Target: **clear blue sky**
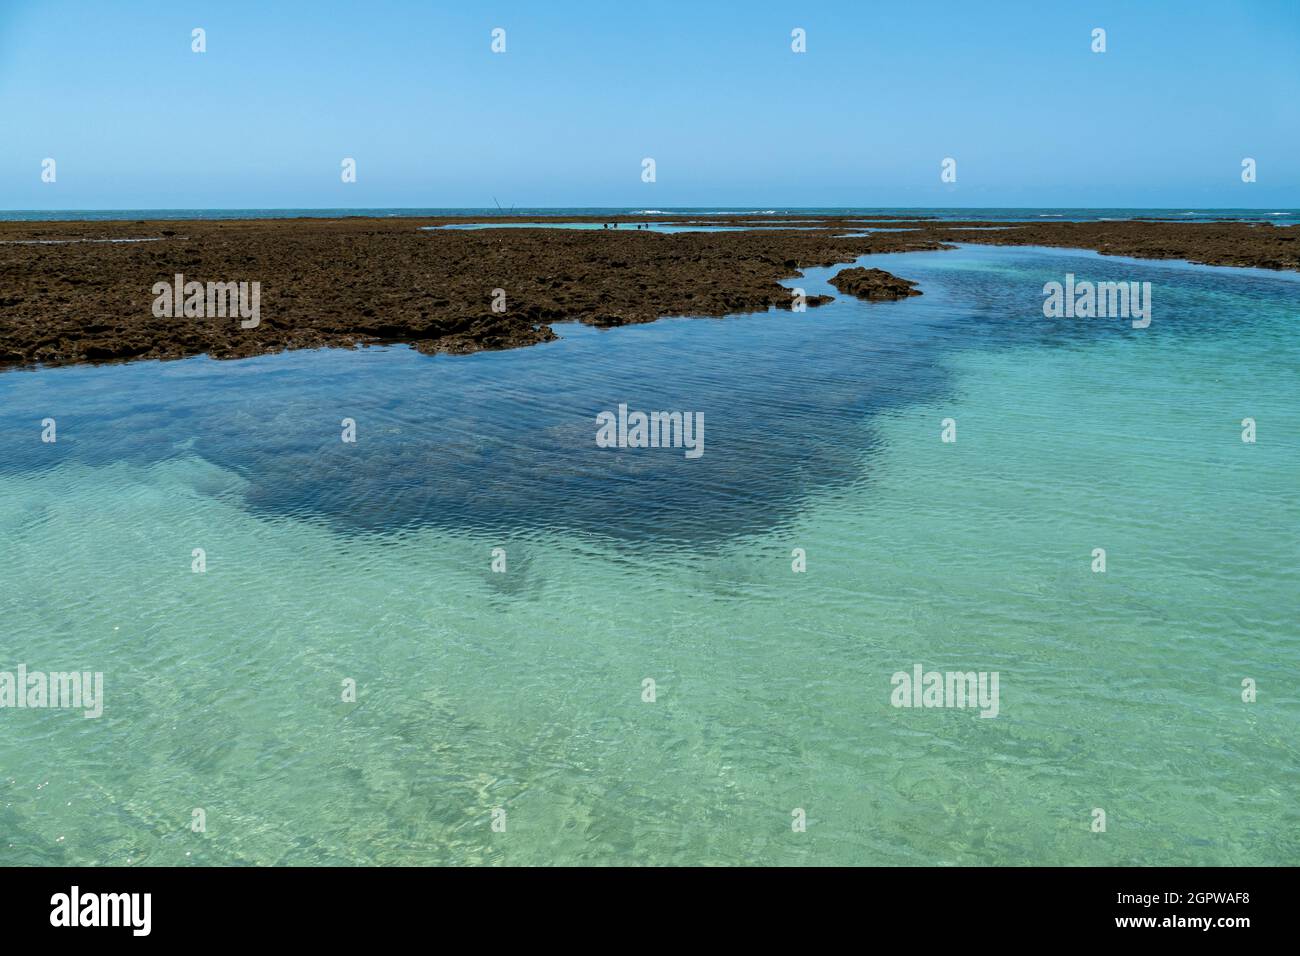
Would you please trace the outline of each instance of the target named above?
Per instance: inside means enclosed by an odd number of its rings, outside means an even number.
[[[504,206],[991,206],[1300,207],[1300,0],[1124,0],[1120,2],[721,2],[475,2],[235,0],[0,0],[0,208],[341,207]],[[344,185],[338,173],[344,156],[358,161],[358,183]],[[940,182],[940,161],[949,155],[958,161],[956,184]],[[1257,159],[1258,182],[1241,183],[1241,158]],[[806,29],[808,53],[791,53],[790,30]],[[208,53],[190,52],[193,27],[206,28]],[[1107,29],[1107,53],[1090,52],[1092,28]],[[489,51],[493,27],[507,30],[507,53]],[[39,181],[45,156],[58,161],[56,184]],[[641,182],[641,159],[657,161],[657,183]]]

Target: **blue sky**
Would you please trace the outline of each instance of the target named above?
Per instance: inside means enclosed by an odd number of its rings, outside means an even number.
[[[384,207],[507,206],[983,206],[1300,207],[1300,1],[1070,2],[618,2],[244,2],[0,0],[0,208]],[[340,182],[342,158],[357,159],[358,182]],[[957,159],[957,183],[939,181],[943,158]],[[207,53],[190,52],[193,27],[207,30]],[[506,29],[507,53],[490,52],[492,28]],[[1241,182],[1242,158],[1257,160],[1258,182]],[[641,182],[641,158],[656,159],[657,182]],[[791,52],[790,31],[807,30],[807,53]],[[57,182],[41,183],[43,158],[57,159]],[[1107,30],[1107,52],[1091,52],[1093,27]]]

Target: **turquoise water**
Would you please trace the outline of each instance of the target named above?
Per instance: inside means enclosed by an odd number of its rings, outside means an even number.
[[[0,374],[0,668],[103,671],[104,717],[59,710],[0,710],[0,864],[699,863],[846,864],[1295,864],[1300,858],[1297,753],[1300,470],[1296,277],[1054,250],[968,247],[863,260],[919,282],[923,297],[722,319],[677,319],[606,331],[564,324],[557,342],[505,353],[430,358],[399,347]],[[688,461],[678,449],[597,449],[594,415],[617,406],[704,412],[705,455]],[[1151,281],[1153,322],[1043,319],[1041,286],[1070,272],[1081,279]],[[891,707],[892,674],[924,668],[1000,673],[1000,713]],[[828,293],[826,268],[790,285]],[[343,417],[357,421],[357,443],[339,441]],[[1258,421],[1258,442],[1241,442],[1242,418]],[[57,443],[39,441],[45,417],[58,421]],[[939,441],[944,418],[957,420],[957,442]],[[207,573],[191,573],[192,549],[206,550]],[[791,572],[792,549],[806,549],[807,572]],[[1106,810],[1107,832],[1090,832],[1094,807]],[[1107,550],[1106,573],[1090,571],[1095,547]],[[1257,681],[1258,700],[1242,702],[1241,679]],[[491,571],[493,548],[505,548],[507,572]],[[343,680],[356,680],[356,703],[341,700]]]

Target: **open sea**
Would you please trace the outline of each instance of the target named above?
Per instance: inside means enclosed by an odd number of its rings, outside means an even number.
[[[1242,209],[1204,209],[1200,210],[1116,208],[1112,209],[1031,208],[801,207],[771,208],[737,207],[650,209],[616,207],[532,208],[482,208],[197,209],[55,210],[0,210],[0,221],[219,219],[275,218],[336,218],[352,216],[417,217],[471,216],[479,219],[500,216],[534,216],[540,219],[570,216],[606,216],[689,217],[742,214],[786,215],[799,214],[928,217],[940,220],[1041,221],[1045,220],[1100,221],[1139,218],[1185,222],[1208,221],[1247,221],[1291,225],[1300,223],[1300,210]]]
[[[1300,863],[1300,336],[1300,276],[1043,249],[964,246],[954,251],[872,255],[861,262],[919,282],[922,297],[868,305],[827,286],[838,265],[787,284],[838,296],[824,308],[713,319],[679,318],[608,331],[562,323],[559,341],[516,351],[429,357],[399,346],[0,373],[0,669],[103,672],[103,717],[52,709],[0,709],[0,864],[849,864],[1251,865]],[[705,451],[597,448],[596,415],[619,406],[703,412]],[[1152,321],[1044,318],[1042,286],[1069,273],[1081,279],[1151,282]],[[891,677],[924,669],[999,673],[999,712],[893,707]],[[214,215],[443,215],[451,210],[241,211]],[[1040,210],[944,211],[956,218],[1036,218]],[[175,217],[177,212],[133,210],[103,218]],[[1269,218],[1263,211],[1215,211],[1209,218]],[[341,441],[342,419],[356,421],[356,443]],[[57,442],[40,440],[46,418],[57,420]]]

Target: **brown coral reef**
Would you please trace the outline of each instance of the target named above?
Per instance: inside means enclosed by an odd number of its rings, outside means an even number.
[[[1017,224],[799,215],[783,217],[677,217],[673,224],[743,227],[724,231],[662,233],[633,228],[641,219],[622,217],[618,228],[573,229],[530,228],[466,229],[421,228],[457,224],[450,218],[374,218],[150,221],[0,222],[0,366],[53,365],[140,358],[166,359],[201,354],[230,359],[286,349],[405,342],[425,352],[467,352],[525,346],[555,338],[551,323],[574,320],[609,328],[673,315],[714,316],[792,307],[791,289],[779,284],[812,267],[852,263],[865,254],[951,248],[953,243],[1074,247],[1110,254],[1278,269],[1300,269],[1300,228],[1247,223],[1063,222]],[[196,283],[258,282],[259,319],[250,329],[236,317],[183,317],[157,308],[154,286],[181,276]],[[849,268],[831,280],[843,292],[876,300],[918,294],[912,283],[876,269]],[[529,222],[522,217],[502,217],[501,224]],[[830,297],[808,296],[808,305],[819,305]],[[571,216],[548,221],[589,221]]]

